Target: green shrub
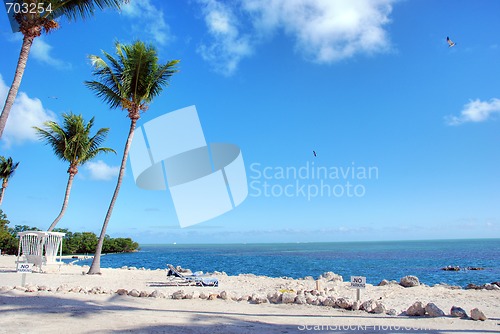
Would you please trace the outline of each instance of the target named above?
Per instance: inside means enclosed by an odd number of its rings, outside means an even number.
[[[92,232],[72,232],[67,229],[56,228],[52,231],[66,233],[63,239],[62,248],[62,254],[80,254],[89,253],[93,254],[96,248],[98,241],[98,237]],[[0,208],[0,248],[3,254],[17,255],[19,242],[17,235],[18,232],[31,231],[40,231],[38,228],[25,225],[17,225],[13,228],[6,227],[10,223],[7,219],[7,217]],[[130,238],[112,238],[106,235],[103,246],[103,253],[133,252],[139,248],[139,244]]]

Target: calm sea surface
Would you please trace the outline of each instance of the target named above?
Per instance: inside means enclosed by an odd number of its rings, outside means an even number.
[[[317,277],[327,271],[342,275],[345,281],[349,281],[351,276],[365,276],[369,284],[378,284],[382,279],[397,280],[406,275],[415,275],[424,283],[430,285],[441,283],[464,286],[469,283],[480,284],[500,281],[500,239],[480,239],[472,240],[404,241],[376,242],[295,243],[291,244],[232,244],[210,245],[141,245],[141,250],[135,253],[106,255],[101,258],[101,268],[119,268],[123,266],[152,269],[165,268],[166,263],[177,265],[197,271],[223,271],[230,275],[237,275],[241,273],[250,273],[275,277],[286,277],[301,278],[308,276]],[[482,271],[460,271],[456,272],[439,270],[448,265],[467,267],[484,267]],[[90,265],[91,261],[80,261],[80,265]]]

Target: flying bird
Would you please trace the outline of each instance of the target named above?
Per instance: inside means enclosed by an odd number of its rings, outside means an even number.
[[[54,96],[49,96],[48,98],[54,99],[58,99],[58,97]]]
[[[448,36],[446,39],[448,44],[450,48],[456,45],[456,43],[454,43]]]
[[[312,151],[315,158],[317,155],[315,151],[314,150]]]

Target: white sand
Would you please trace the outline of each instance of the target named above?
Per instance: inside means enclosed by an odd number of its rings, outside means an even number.
[[[220,287],[172,286],[167,285],[166,270],[142,270],[102,269],[102,275],[83,275],[85,267],[64,265],[57,272],[26,274],[26,286],[44,286],[53,291],[26,292],[12,288],[21,285],[22,275],[15,272],[15,256],[0,256],[0,333],[227,333],[292,333],[305,332],[364,333],[500,333],[500,291],[476,290],[454,290],[444,287],[430,287],[424,286],[405,288],[398,285],[389,285],[381,287],[368,285],[361,295],[362,302],[371,299],[379,300],[389,309],[393,308],[399,314],[416,301],[433,302],[448,315],[453,305],[462,307],[470,315],[470,309],[479,308],[489,319],[485,321],[477,321],[447,317],[436,318],[378,315],[360,311],[350,311],[337,308],[322,306],[287,304],[252,304],[246,301],[221,300],[203,300],[199,298],[199,293],[217,294],[225,290],[229,296],[238,297],[255,294],[265,297],[282,289],[313,290],[317,286],[315,281],[259,277],[251,275],[230,276],[218,275]],[[328,293],[336,298],[347,297],[354,301],[356,294],[347,283],[323,282],[322,289],[327,288]],[[136,297],[115,294],[118,289],[145,291],[149,294],[157,289],[168,298]],[[194,292],[194,299],[173,300],[169,297],[181,288],[185,293]],[[70,292],[71,289],[88,291],[97,286],[106,294],[95,294]],[[65,287],[60,291],[56,291],[59,286]]]

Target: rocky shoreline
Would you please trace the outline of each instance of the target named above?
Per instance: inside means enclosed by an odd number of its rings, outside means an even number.
[[[176,300],[188,299],[213,300],[221,299],[226,301],[245,302],[252,304],[289,304],[322,306],[354,311],[363,311],[374,314],[383,314],[391,316],[426,317],[444,317],[448,316],[458,318],[484,321],[488,319],[478,307],[472,308],[468,314],[462,307],[453,305],[448,313],[444,311],[434,303],[430,302],[425,304],[420,301],[415,301],[407,309],[400,312],[393,308],[388,308],[382,301],[371,299],[364,301],[359,301],[345,296],[339,297],[335,288],[327,288],[332,283],[336,284],[343,283],[343,277],[332,272],[326,272],[315,281],[317,287],[325,286],[324,289],[301,290],[283,289],[264,295],[256,293],[240,295],[224,290],[217,293],[204,292],[204,290],[187,292],[182,289],[176,290],[171,293],[166,293],[158,289],[151,291],[121,288],[115,290],[98,287],[86,288],[79,286],[71,286],[63,284],[55,288],[44,285],[6,286],[0,287],[0,293],[14,290],[27,293],[50,292],[67,294],[72,293],[102,295],[122,295],[139,298],[162,298]],[[416,276],[404,276],[399,282],[395,281],[382,280],[377,286],[397,285],[406,288],[411,288],[423,285]],[[479,286],[471,285],[468,289],[500,290],[500,282],[495,282]],[[124,267],[119,270],[127,270],[148,271],[145,269]],[[296,281],[309,281],[314,280],[311,276]],[[461,289],[460,287],[439,285],[449,289]],[[228,276],[224,273],[215,272],[210,275]],[[191,273],[188,269],[177,268],[182,272]],[[251,274],[242,274],[243,277],[257,277]],[[286,280],[295,281],[287,277]]]
[[[19,317],[18,321],[32,321],[33,317],[45,321],[46,313],[54,314],[54,325],[66,320],[65,325],[71,327],[76,320],[70,315],[74,312],[80,313],[87,309],[94,310],[97,304],[117,316],[116,320],[105,313],[91,313],[97,324],[109,323],[109,331],[118,327],[128,332],[132,322],[158,321],[154,313],[169,310],[173,315],[173,319],[182,318],[185,326],[193,326],[192,319],[204,314],[215,326],[219,326],[221,315],[241,322],[241,333],[246,333],[246,326],[262,326],[262,322],[285,325],[289,332],[301,325],[329,324],[331,320],[338,324],[345,324],[425,326],[429,324],[436,329],[450,328],[455,330],[473,329],[478,332],[498,329],[496,322],[500,317],[500,288],[497,283],[481,286],[477,289],[468,289],[441,284],[430,286],[422,284],[416,276],[406,276],[397,281],[382,280],[378,285],[367,284],[360,292],[359,301],[355,289],[339,275],[329,271],[317,278],[307,277],[300,279],[267,277],[248,274],[229,276],[222,272],[211,273],[219,282],[219,287],[203,287],[192,285],[183,285],[169,280],[166,269],[151,270],[142,268],[126,267],[118,269],[102,268],[102,275],[85,275],[89,267],[74,265],[64,265],[55,270],[25,275],[27,284],[21,287],[21,275],[15,272],[15,259],[2,256],[0,260],[0,312],[11,312]],[[133,318],[120,318],[113,310],[123,309],[135,312]],[[15,321],[3,322],[0,318],[0,328],[15,327]],[[268,327],[260,332],[271,333],[281,333],[279,325],[276,330]],[[79,327],[74,327],[74,333],[91,333]],[[65,316],[68,305],[75,305],[69,315]],[[252,320],[258,315],[259,325]],[[199,333],[210,332],[200,328]],[[57,328],[47,325],[52,331]],[[296,314],[296,318],[287,314]]]

